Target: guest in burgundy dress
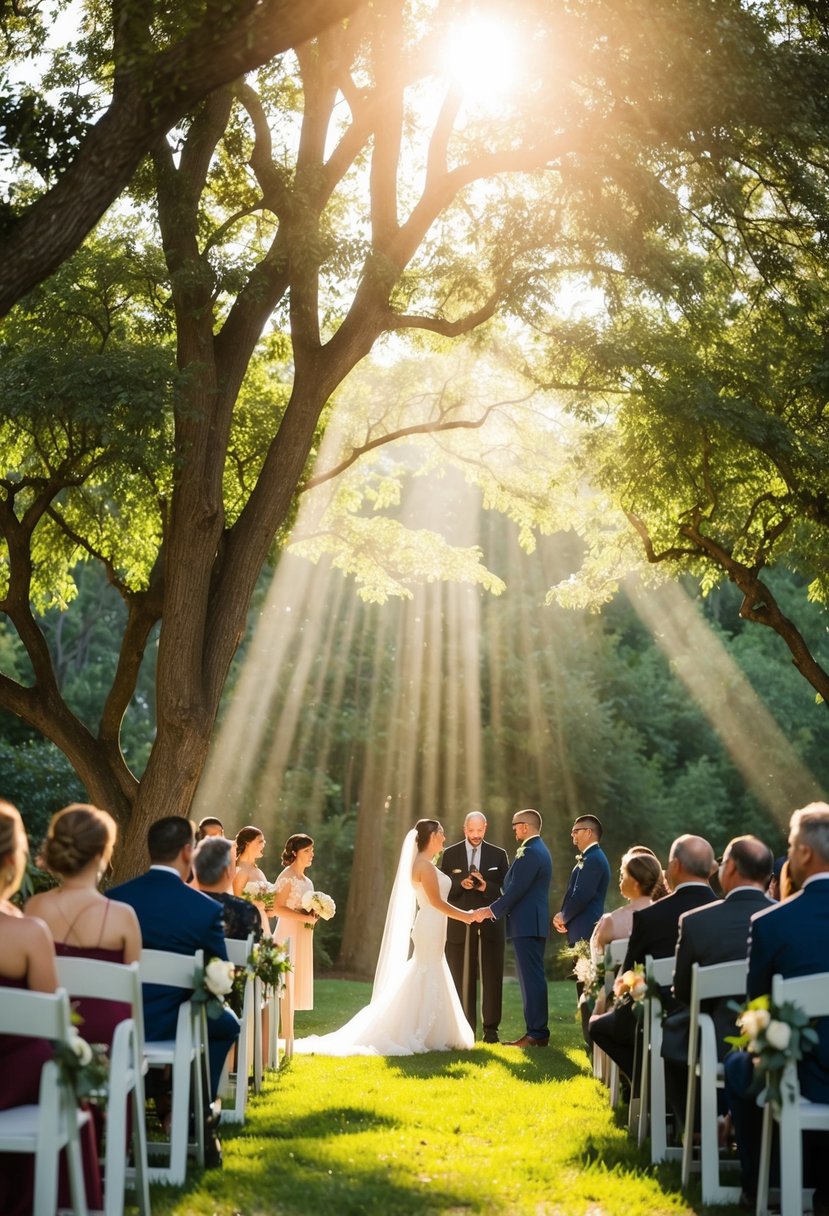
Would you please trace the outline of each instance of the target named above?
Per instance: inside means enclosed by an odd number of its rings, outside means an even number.
[[[9,901],[19,888],[24,874],[28,849],[26,835],[19,813],[9,803],[0,801],[0,986],[40,992],[54,992],[58,987],[53,944],[47,927],[39,920],[23,914]],[[0,1034],[0,1110],[38,1102],[41,1068],[53,1053],[47,1041]],[[0,1211],[5,1216],[29,1216],[33,1209],[34,1161],[32,1154],[4,1154],[0,1171]],[[84,1142],[84,1169],[88,1207],[102,1208],[102,1198],[93,1128],[88,1122]],[[66,1198],[59,1200],[65,1207]]]

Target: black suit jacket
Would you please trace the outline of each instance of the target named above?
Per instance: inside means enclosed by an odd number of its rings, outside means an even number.
[[[452,884],[447,898],[449,903],[463,910],[467,911],[491,905],[502,893],[503,881],[509,866],[508,854],[503,849],[484,840],[481,845],[479,870],[486,883],[485,890],[467,890],[459,884],[469,873],[466,841],[463,840],[444,849],[440,864],[441,870],[449,876]],[[487,920],[480,924],[481,939],[502,937],[504,930],[503,921]],[[467,926],[462,922],[449,919],[447,926],[447,941],[464,941]]]
[[[755,913],[772,906],[772,902],[760,889],[747,888],[733,892],[724,899],[683,914],[680,918],[673,987],[674,998],[684,1007],[690,1005],[692,969],[694,963],[704,966],[747,958],[748,938],[751,919]],[[687,1007],[671,1013],[663,1028],[663,1039],[666,1045],[663,1054],[680,1062],[687,1060],[688,1029],[690,1016]],[[706,1003],[705,1012],[710,1013],[714,1019],[719,1058],[723,1059],[727,1050],[725,1037],[736,1033],[735,1013],[727,1008],[730,997]]]
[[[638,964],[644,964],[647,955],[657,958],[665,958],[674,954],[676,950],[679,918],[684,913],[714,902],[716,897],[709,884],[684,884],[671,894],[634,913],[632,929],[622,970],[627,970]]]

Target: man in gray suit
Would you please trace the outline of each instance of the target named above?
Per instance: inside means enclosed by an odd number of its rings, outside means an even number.
[[[755,836],[740,836],[729,841],[719,865],[719,880],[725,899],[685,913],[680,918],[672,994],[682,1007],[667,1016],[663,1026],[663,1056],[665,1060],[666,1100],[679,1130],[684,1122],[687,1087],[687,1058],[692,969],[694,963],[704,966],[746,958],[750,921],[755,913],[773,905],[765,892],[772,873],[773,856],[769,848]],[[722,998],[704,1010],[713,1017],[718,1045],[718,1058],[722,1061],[728,1049],[724,1037],[737,1033],[734,1012],[728,1009],[728,998]]]

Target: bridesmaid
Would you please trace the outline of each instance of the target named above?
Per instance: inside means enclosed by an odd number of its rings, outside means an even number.
[[[98,889],[98,884],[109,865],[117,834],[117,826],[109,813],[87,804],[71,804],[53,816],[38,860],[40,865],[58,878],[59,886],[31,897],[25,907],[26,914],[39,917],[49,927],[58,957],[83,958],[127,964],[140,960],[142,944],[139,923],[132,907],[106,898]],[[82,1000],[73,1003],[82,1020],[80,1032],[88,1042],[111,1044],[116,1025],[132,1012],[120,1001]]]
[[[251,882],[268,882],[267,878],[258,863],[264,852],[266,842],[263,831],[255,826],[249,825],[240,829],[235,839],[236,853],[236,872],[233,879],[232,890],[233,895],[241,896],[247,884]],[[266,912],[264,904],[258,900],[253,900],[259,911],[264,935],[271,936],[271,931],[269,917],[273,912]]]
[[[9,803],[0,800],[0,987],[50,993],[58,988],[54,949],[49,931],[42,921],[22,914],[11,902],[11,897],[19,890],[25,870],[28,847],[25,831],[18,811]],[[51,1045],[47,1041],[0,1034],[0,1110],[38,1102],[41,1068],[52,1055]],[[31,1154],[4,1154],[0,1178],[0,1211],[5,1216],[27,1216],[33,1210],[34,1160]],[[103,1204],[92,1125],[89,1121],[84,1140],[84,1170],[89,1208],[100,1208]]]
[[[313,1009],[313,935],[312,931],[317,919],[316,915],[302,910],[301,901],[306,893],[314,892],[314,885],[304,872],[314,859],[314,843],[312,837],[298,832],[290,836],[285,845],[281,858],[284,868],[276,880],[274,910],[278,918],[274,933],[274,941],[280,945],[292,939],[294,944],[293,985],[294,995],[293,1010]]]

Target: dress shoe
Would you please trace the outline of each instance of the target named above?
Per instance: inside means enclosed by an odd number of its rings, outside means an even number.
[[[548,1046],[548,1039],[537,1039],[526,1034],[515,1041],[507,1041],[504,1045],[514,1046],[523,1048],[530,1047],[536,1048]]]
[[[496,1031],[484,1031],[482,1038],[482,1042],[490,1044],[498,1044],[500,1041]]]

